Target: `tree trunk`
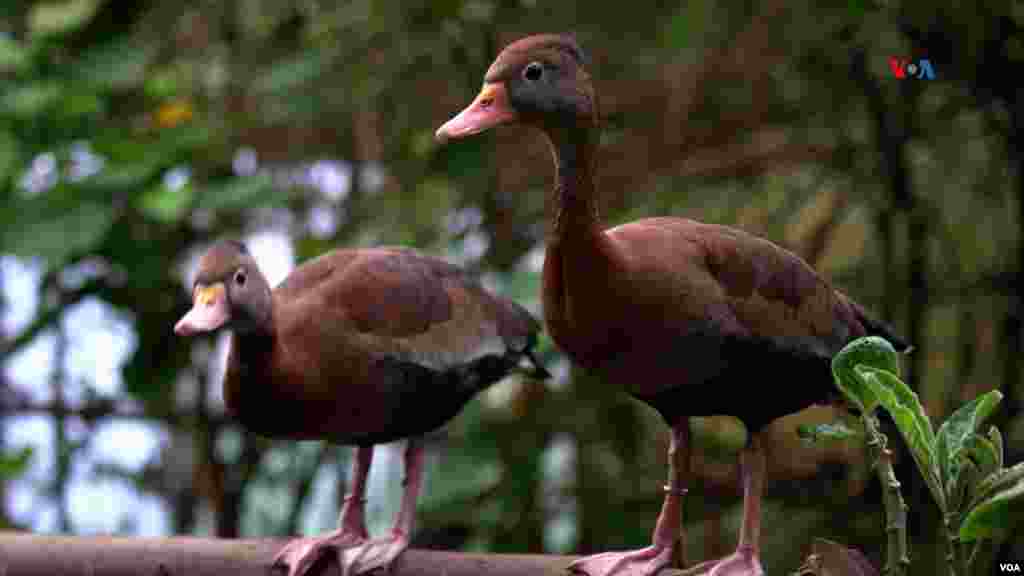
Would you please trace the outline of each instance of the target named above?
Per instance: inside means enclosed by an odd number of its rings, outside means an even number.
[[[241,575],[264,576],[272,573],[270,567],[273,556],[286,541],[278,539],[218,540],[189,537],[155,538],[50,536],[21,533],[0,534],[0,573],[9,576],[61,575],[66,576],[121,576],[150,575],[167,576]],[[551,555],[485,554],[409,549],[394,564],[393,576],[475,576],[481,574],[492,576],[551,576],[567,574],[567,565],[577,557]],[[333,558],[314,565],[311,574],[321,576],[341,574]],[[663,570],[659,576],[681,575],[679,570]]]

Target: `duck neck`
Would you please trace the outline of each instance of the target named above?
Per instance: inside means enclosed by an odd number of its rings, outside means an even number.
[[[547,326],[552,338],[578,362],[588,366],[598,365],[617,332],[618,321],[614,311],[608,311],[608,303],[619,293],[618,282],[625,267],[615,246],[602,230],[597,210],[593,177],[596,129],[577,129],[577,131],[548,134],[557,168],[557,183],[550,208],[551,226],[548,236],[543,278],[544,312]]]
[[[256,326],[246,330],[234,330],[233,335],[238,352],[239,366],[245,370],[254,369],[269,359],[274,343],[272,318],[268,318],[266,322],[260,322]]]
[[[556,166],[556,184],[552,200],[553,206],[549,241],[555,244],[560,244],[587,236],[591,232],[601,229],[595,194],[594,177],[594,165],[596,146],[596,130],[589,128],[574,128],[549,131],[548,136]]]

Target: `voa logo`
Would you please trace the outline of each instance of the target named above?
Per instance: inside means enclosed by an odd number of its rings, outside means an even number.
[[[1021,567],[1019,563],[1000,563],[999,565],[1001,573],[1022,573]]]

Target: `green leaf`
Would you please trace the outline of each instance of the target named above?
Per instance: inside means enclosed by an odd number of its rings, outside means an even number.
[[[854,369],[856,373],[865,378],[873,377],[881,379],[883,384],[893,393],[897,402],[911,411],[916,424],[924,435],[925,441],[929,447],[934,447],[936,435],[930,418],[924,410],[918,395],[893,372],[887,369],[861,364],[857,364]]]
[[[980,426],[992,413],[1002,399],[1002,394],[997,390],[993,390],[972,400],[953,413],[940,427],[936,436],[936,453],[939,470],[945,484],[954,479],[960,464],[959,455],[969,438],[977,433]]]
[[[318,78],[331,61],[331,55],[319,48],[310,50],[287,60],[272,64],[268,73],[253,82],[251,88],[255,94],[279,94]]]
[[[799,437],[810,444],[824,440],[846,440],[852,438],[859,437],[858,433],[841,422],[837,422],[829,424],[819,424],[815,425],[803,424],[797,427],[797,432]]]
[[[22,72],[28,68],[31,61],[29,51],[13,38],[7,35],[0,34],[0,73]]]
[[[0,114],[26,119],[35,117],[55,106],[61,97],[63,88],[60,82],[50,80],[22,84],[9,89],[0,98]]]
[[[997,471],[1001,468],[1001,455],[994,444],[986,438],[977,434],[973,434],[967,439],[964,445],[964,449],[961,453],[961,458],[968,458],[976,464],[980,473],[982,478],[987,477]]]
[[[1001,470],[1004,466],[1004,461],[1003,457],[1004,453],[1004,446],[1002,436],[998,428],[994,426],[989,429],[988,439],[992,443],[997,455],[998,462],[996,468],[997,470]]]
[[[44,260],[49,268],[58,267],[73,255],[90,249],[101,241],[114,222],[115,216],[113,207],[107,203],[80,201],[69,206],[49,203],[47,196],[17,203],[13,209],[16,216],[9,218],[0,238],[3,250],[24,257],[38,257]]]
[[[139,208],[142,213],[155,220],[166,223],[173,223],[179,221],[187,212],[194,195],[194,188],[189,184],[173,191],[162,184],[151,189],[139,198]]]
[[[916,395],[898,378],[887,371],[858,364],[855,371],[861,375],[865,384],[894,420],[933,496],[942,511],[947,512],[946,499],[930,435],[930,422],[921,408]]]
[[[98,8],[98,0],[71,0],[63,2],[44,1],[34,3],[29,12],[29,26],[33,34],[44,35],[55,35],[70,32],[83,26],[91,20]]]
[[[264,202],[275,194],[276,190],[269,175],[261,174],[254,176],[229,179],[223,183],[210,185],[202,189],[197,198],[197,208],[208,210],[237,209],[251,206],[255,203]]]
[[[31,446],[26,446],[15,452],[0,452],[0,481],[6,481],[17,477],[24,473],[27,469],[31,461],[33,454],[33,450]]]
[[[664,48],[674,51],[680,51],[685,50],[697,44],[701,35],[706,28],[709,17],[713,16],[714,6],[701,2],[680,3],[680,8],[668,19],[665,26],[662,30],[662,44]]]
[[[140,162],[109,164],[92,176],[81,182],[81,187],[110,193],[134,192],[155,177],[161,166],[156,161],[145,161]]]
[[[151,52],[145,46],[141,46],[129,41],[120,41],[100,46],[89,50],[76,61],[74,71],[75,78],[93,88],[107,90],[131,88],[141,83],[144,79]]]
[[[156,100],[166,100],[178,96],[181,90],[175,69],[167,69],[153,72],[146,78],[144,86],[144,92],[147,97]]]
[[[79,85],[72,90],[64,93],[58,105],[57,120],[62,121],[73,120],[78,118],[97,115],[104,111],[106,103],[95,91],[86,89]]]
[[[0,131],[0,191],[4,188],[9,180],[14,178],[15,173],[20,163],[19,142],[13,135],[6,131]]]
[[[981,475],[977,466],[972,460],[965,459],[960,468],[957,476],[950,480],[947,489],[947,502],[949,510],[957,511],[961,509],[962,504],[970,499],[977,487],[979,479]]]
[[[1002,469],[984,478],[979,484],[975,493],[971,499],[968,508],[974,508],[983,500],[1020,482],[1024,481],[1024,461],[1009,468]]]
[[[859,338],[848,344],[832,360],[832,371],[837,386],[851,404],[863,412],[872,412],[878,406],[878,401],[853,368],[861,364],[885,370],[894,374],[899,374],[898,354],[891,344],[881,337],[871,336]]]
[[[1024,481],[1019,480],[1005,489],[998,492],[970,510],[960,527],[960,537],[964,542],[984,538],[1000,537],[1008,533],[1015,523],[1024,517],[1024,506],[1022,506],[1022,496],[1024,496]]]

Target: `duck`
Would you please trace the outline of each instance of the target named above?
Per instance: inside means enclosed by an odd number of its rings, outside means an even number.
[[[303,576],[324,555],[334,553],[344,573],[357,576],[390,566],[409,545],[424,466],[424,436],[444,426],[478,393],[514,372],[543,380],[550,375],[534,354],[541,325],[524,307],[509,299],[488,292],[464,270],[445,261],[401,246],[334,250],[302,263],[273,289],[243,242],[229,239],[216,242],[200,258],[192,287],[192,308],[174,325],[174,332],[182,338],[226,329],[231,335],[222,387],[227,413],[249,431],[265,437],[289,440],[322,440],[355,448],[350,490],[344,500],[337,529],[324,535],[292,540],[274,558],[273,565],[287,568],[289,576]],[[403,454],[404,476],[401,503],[391,533],[370,540],[364,521],[366,485],[375,445],[407,439]]]
[[[846,344],[861,336],[880,335],[901,351],[910,348],[887,325],[873,318],[864,307],[830,284],[797,255],[769,241],[736,228],[679,217],[649,217],[605,229],[598,210],[596,186],[600,117],[588,60],[574,34],[534,34],[512,42],[499,53],[483,77],[482,87],[472,102],[437,129],[434,136],[441,145],[503,126],[518,125],[541,131],[551,149],[556,179],[549,208],[541,291],[545,328],[555,344],[575,365],[600,376],[658,412],[670,429],[668,482],[650,546],[637,550],[604,552],[579,559],[569,566],[572,572],[596,576],[651,576],[672,562],[672,547],[682,537],[681,506],[689,484],[689,417],[730,415],[742,421],[749,434],[740,455],[743,515],[736,551],[724,558],[708,560],[693,569],[714,576],[756,576],[764,573],[760,560],[760,519],[765,470],[762,431],[774,420],[816,404],[836,403],[830,359]]]

